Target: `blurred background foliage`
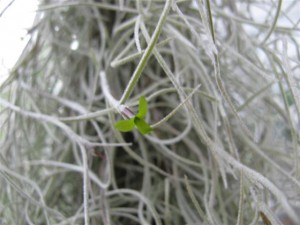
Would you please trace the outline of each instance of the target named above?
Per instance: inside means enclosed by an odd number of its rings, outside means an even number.
[[[75,1],[41,0],[34,24],[29,31],[31,38],[7,80],[2,84],[0,101],[2,118],[0,160],[0,224],[179,224],[199,225],[254,224],[287,224],[287,220],[299,221],[300,182],[299,145],[299,65],[300,1],[255,1],[197,0],[163,1],[155,0]],[[112,94],[116,99],[120,98],[147,47],[147,32],[151,36],[157,26],[163,9],[169,3],[169,11],[152,54],[127,104],[136,112],[138,99],[142,95],[146,96],[149,104],[149,113],[146,119],[152,125],[162,119],[182,102],[194,90],[193,96],[171,119],[163,123],[150,134],[145,136],[136,131],[120,134],[112,125],[122,117],[113,110],[103,95],[99,73],[105,71]]]

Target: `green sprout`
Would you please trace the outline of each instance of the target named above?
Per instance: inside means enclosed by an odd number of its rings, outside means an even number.
[[[134,129],[135,125],[139,131],[143,134],[147,134],[151,132],[153,130],[150,125],[146,122],[145,123],[144,117],[145,117],[148,110],[148,104],[144,96],[141,96],[139,100],[139,109],[137,114],[133,115],[130,110],[126,108],[121,112],[124,117],[130,119],[125,120],[121,120],[116,123],[115,123],[114,127],[120,131],[123,132],[128,132]]]

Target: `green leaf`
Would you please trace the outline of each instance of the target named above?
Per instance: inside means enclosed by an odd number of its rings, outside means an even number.
[[[139,100],[139,110],[137,114],[136,113],[136,117],[141,118],[139,119],[143,119],[145,116],[148,110],[148,104],[144,96],[141,96]]]
[[[142,134],[146,134],[151,132],[152,130],[152,129],[148,123],[147,123],[142,119],[138,117],[135,117],[134,119],[134,123],[138,129]]]
[[[127,132],[132,130],[135,126],[134,118],[133,118],[129,120],[121,120],[115,123],[114,127],[120,131],[123,132]]]

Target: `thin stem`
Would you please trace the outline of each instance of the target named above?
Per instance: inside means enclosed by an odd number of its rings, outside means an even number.
[[[115,109],[126,119],[130,119],[130,118],[134,117],[134,115],[132,111],[126,105],[122,104],[119,103],[111,94],[109,86],[107,81],[105,72],[101,70],[100,74],[102,90],[104,95],[108,101],[113,107]]]
[[[199,88],[201,86],[199,85],[182,101],[176,108],[175,108],[166,116],[158,122],[150,126],[153,128],[156,128],[171,118],[183,105],[187,103],[187,102]]]
[[[89,171],[88,167],[87,156],[85,148],[81,145],[80,144],[80,149],[82,157],[83,176],[83,199],[84,213],[84,217],[85,225],[89,225],[89,210],[88,197],[89,199],[88,190],[88,184],[89,182],[88,169]]]
[[[212,15],[211,10],[210,4],[210,0],[206,0],[207,6],[207,10],[209,18],[209,22],[211,34],[213,39],[214,44],[215,43],[215,39],[214,28]]]
[[[171,0],[167,0],[163,11],[157,25],[149,43],[141,59],[132,76],[120,100],[120,104],[124,104],[127,99],[129,98],[137,82],[140,77],[142,72],[145,67],[148,60],[157,41],[162,29],[163,25],[165,21],[170,8],[171,2]]]
[[[273,22],[266,36],[262,42],[261,41],[261,45],[264,45],[271,35],[275,29],[276,27],[277,21],[279,17],[280,12],[281,10],[282,0],[279,0],[276,12],[276,14],[274,18]]]
[[[100,77],[102,90],[104,95],[112,106],[113,107],[117,109],[119,105],[119,103],[111,94],[109,86],[107,81],[106,74],[104,71],[100,71]]]

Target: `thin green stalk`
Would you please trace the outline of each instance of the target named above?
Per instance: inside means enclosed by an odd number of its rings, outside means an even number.
[[[266,36],[260,44],[260,45],[264,45],[274,31],[276,27],[277,22],[279,18],[279,16],[281,9],[282,4],[282,0],[279,0],[278,3],[276,13],[272,24]]]
[[[151,55],[153,48],[154,48],[160,34],[162,30],[162,28],[168,14],[171,4],[171,0],[167,0],[164,8],[160,18],[154,32],[148,45],[141,59],[132,76],[120,100],[120,104],[124,104],[126,101],[130,96],[135,87],[137,82],[141,75],[145,67],[147,62]]]
[[[215,39],[214,27],[213,22],[212,14],[210,4],[210,0],[206,0],[207,8],[207,10],[209,18],[210,29],[214,44],[216,42]]]

